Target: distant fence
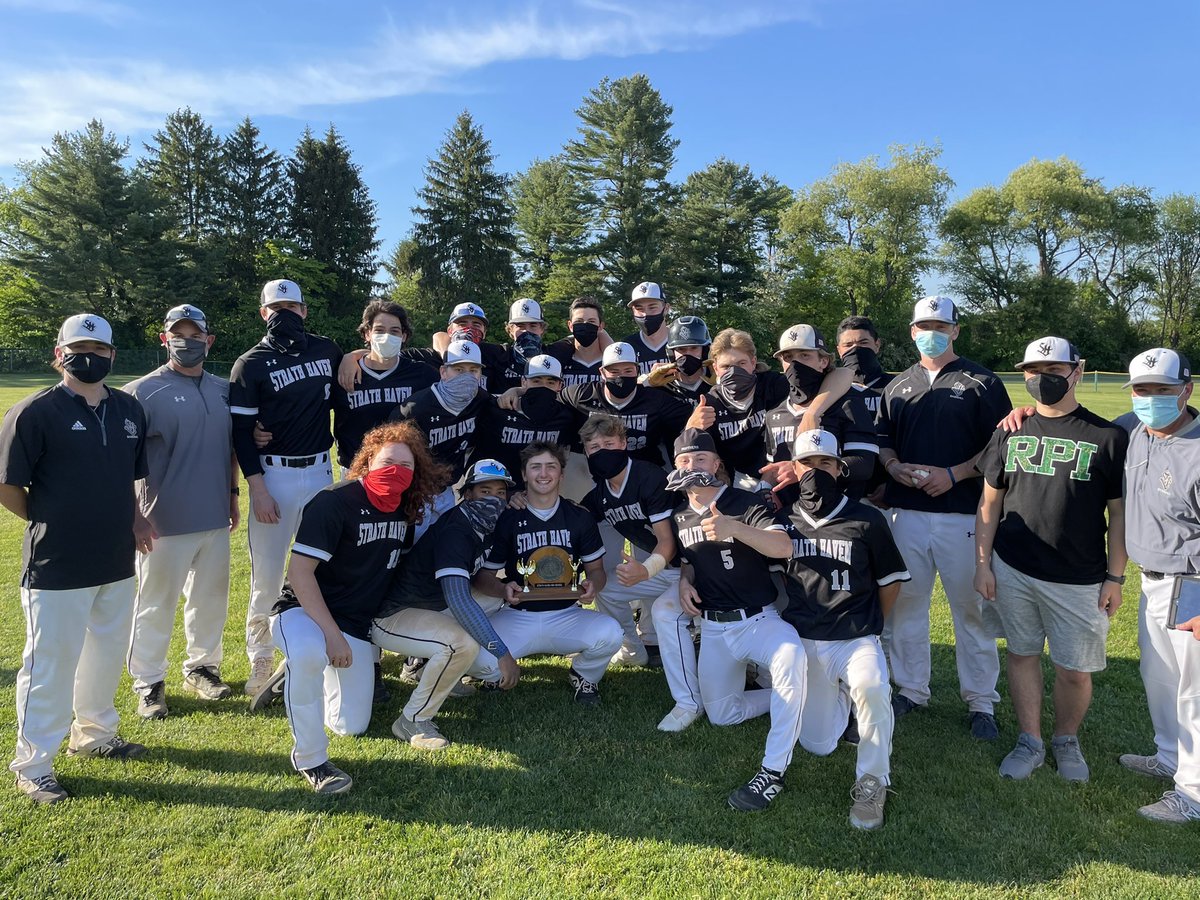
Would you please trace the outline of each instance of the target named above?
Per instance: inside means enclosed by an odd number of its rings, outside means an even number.
[[[1103,388],[1110,389],[1121,389],[1124,384],[1128,382],[1129,376],[1127,372],[1117,372],[1085,371],[1080,389],[1098,392]],[[1024,380],[1021,372],[996,372],[997,376],[1007,384],[1020,384]]]
[[[47,348],[0,347],[0,373],[51,374],[52,352]],[[166,363],[167,355],[164,348],[143,348],[118,348],[117,355],[113,368],[114,374],[136,376],[148,373]],[[206,363],[206,370],[223,377],[228,377],[233,361],[209,359]]]

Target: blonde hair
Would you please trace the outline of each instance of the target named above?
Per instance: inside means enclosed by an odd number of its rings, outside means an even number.
[[[732,350],[742,352],[753,358],[757,358],[757,352],[751,335],[747,332],[731,328],[726,328],[719,332],[714,338],[710,347],[709,356],[714,359],[721,353]]]

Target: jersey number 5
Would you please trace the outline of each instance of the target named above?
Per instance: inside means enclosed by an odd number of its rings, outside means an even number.
[[[723,565],[726,570],[732,570],[734,567],[734,562],[731,549],[721,549],[721,557]]]

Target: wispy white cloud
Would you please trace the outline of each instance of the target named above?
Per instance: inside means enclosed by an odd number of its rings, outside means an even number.
[[[207,71],[183,69],[159,59],[82,59],[58,68],[23,68],[0,64],[0,165],[35,157],[55,132],[75,130],[96,116],[118,134],[135,134],[159,127],[165,115],[185,105],[220,122],[249,115],[297,115],[315,107],[354,104],[442,89],[448,81],[493,64],[535,59],[577,60],[600,55],[619,57],[694,49],[717,40],[785,21],[811,20],[814,0],[778,3],[707,4],[692,0],[627,7],[614,0],[583,0],[548,7],[530,6],[481,23],[478,14],[462,25],[450,17],[440,26],[414,26],[389,20],[372,46],[348,48],[335,57],[281,70],[253,64]],[[76,5],[93,7],[95,0],[36,0],[64,12]],[[20,5],[34,0],[0,0],[0,5]]]
[[[101,21],[110,24],[134,18],[136,14],[132,8],[120,3],[103,0],[0,0],[0,9],[34,12],[38,14],[48,14],[77,16]]]

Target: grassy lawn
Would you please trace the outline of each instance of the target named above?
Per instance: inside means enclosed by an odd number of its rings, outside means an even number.
[[[720,729],[701,723],[675,736],[654,729],[672,703],[660,672],[617,668],[604,680],[604,707],[586,712],[570,703],[563,659],[532,660],[517,691],[449,701],[439,722],[455,745],[438,755],[417,752],[391,738],[389,727],[408,692],[393,676],[394,701],[377,712],[365,737],[332,740],[332,758],[355,778],[355,790],[340,799],[315,797],[289,767],[290,736],[282,709],[251,719],[241,697],[206,705],[179,692],[181,641],[174,642],[168,688],[171,718],[142,723],[126,676],[118,694],[123,736],[150,746],[148,759],[128,764],[60,758],[56,768],[75,799],[56,808],[38,809],[11,790],[0,790],[0,891],[9,896],[299,895],[304,896],[601,896],[1200,897],[1195,875],[1199,835],[1145,823],[1134,814],[1163,787],[1121,770],[1118,753],[1154,749],[1136,658],[1136,579],[1131,579],[1109,640],[1110,668],[1096,677],[1094,706],[1080,737],[1093,772],[1091,784],[1067,786],[1048,764],[1027,783],[1002,783],[995,769],[1017,734],[1002,677],[1001,742],[990,746],[971,741],[957,692],[949,614],[943,596],[935,600],[933,703],[899,723],[893,753],[894,791],[882,832],[858,834],[847,823],[855,753],[844,745],[826,759],[797,752],[784,792],[766,813],[746,816],[726,808],[726,793],[752,775],[760,761],[767,721]],[[14,741],[14,681],[24,640],[18,594],[21,528],[11,516],[1,515],[0,531],[0,742],[7,755]],[[249,581],[244,528],[233,536],[235,561],[224,674],[238,688],[247,676],[242,627]],[[1129,409],[1127,396],[1114,387],[1080,395],[1089,408],[1109,416]],[[14,375],[0,382],[0,410],[49,380]],[[395,674],[400,660],[388,658],[384,668]]]

